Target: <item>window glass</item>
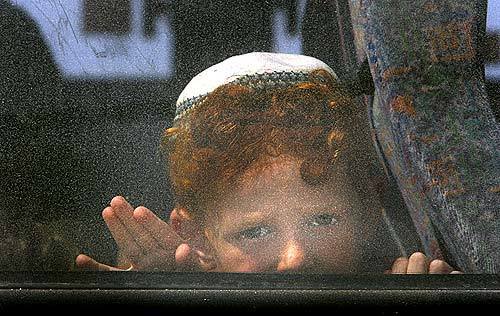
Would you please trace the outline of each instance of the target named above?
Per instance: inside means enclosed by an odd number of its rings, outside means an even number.
[[[499,185],[498,119],[500,76],[499,54],[500,0],[489,0],[487,10],[479,5],[441,5],[439,1],[416,1],[415,17],[402,17],[400,22],[380,6],[345,0],[191,1],[147,0],[107,1],[87,0],[0,0],[0,140],[0,175],[4,184],[0,194],[0,271],[66,271],[99,270],[339,273],[430,273],[497,272],[500,267],[498,252],[497,237],[492,234],[500,225],[497,213]],[[452,103],[459,111],[449,110]]]

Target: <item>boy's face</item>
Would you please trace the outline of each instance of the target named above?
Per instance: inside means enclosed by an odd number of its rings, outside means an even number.
[[[324,185],[312,186],[305,183],[300,176],[300,162],[291,158],[279,157],[264,170],[249,169],[242,177],[232,193],[218,200],[210,206],[215,210],[206,222],[205,231],[210,243],[214,248],[217,265],[216,271],[235,272],[325,272],[344,273],[353,272],[361,251],[357,245],[360,238],[357,218],[359,214],[357,197],[349,187],[340,172],[334,174],[333,179]]]

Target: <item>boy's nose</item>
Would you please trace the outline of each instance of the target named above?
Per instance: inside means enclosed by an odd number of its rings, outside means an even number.
[[[282,272],[299,270],[304,264],[305,256],[303,246],[295,240],[291,240],[285,247],[278,264],[277,271]]]

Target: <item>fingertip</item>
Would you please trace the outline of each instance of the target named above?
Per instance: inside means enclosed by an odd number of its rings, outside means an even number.
[[[406,262],[409,260],[407,257],[398,257],[395,261],[395,263],[399,263]]]
[[[193,218],[186,208],[182,207],[177,207],[173,209],[170,214],[170,219],[172,220],[174,219],[182,221],[188,220],[193,220]]]
[[[174,209],[170,214],[170,219],[169,223],[174,230],[174,231],[179,232],[181,225],[182,220],[176,209]]]
[[[110,205],[113,207],[117,207],[123,205],[125,202],[125,198],[121,196],[116,196],[111,200]]]
[[[175,207],[170,213],[169,218],[171,222],[172,222],[180,220],[180,216],[177,209]]]
[[[91,258],[83,254],[80,254],[76,257],[75,262],[78,267],[86,266],[84,265],[88,264],[91,260]]]
[[[450,272],[451,268],[445,261],[439,259],[435,259],[431,261],[429,265],[429,273],[446,273]]]
[[[424,253],[420,252],[414,252],[410,257],[408,263],[407,272],[405,273],[410,274],[427,274],[429,271],[428,263],[428,259],[427,257]]]
[[[144,221],[147,218],[149,210],[146,207],[142,206],[138,206],[133,212],[133,216],[135,219]]]
[[[394,262],[390,270],[391,270],[391,274],[404,274],[406,273],[409,261],[407,257],[398,257]]]
[[[451,274],[465,274],[461,271],[459,271],[455,270],[450,273]]]
[[[102,212],[102,217],[106,220],[111,218],[114,217],[114,212],[112,207],[106,207]]]
[[[429,264],[429,269],[431,270],[435,270],[439,269],[444,266],[443,264],[444,262],[442,260],[438,259],[433,259]]]
[[[175,259],[177,263],[181,263],[186,262],[191,252],[191,248],[187,243],[186,245],[185,243],[178,246],[175,253]]]
[[[410,256],[410,260],[426,260],[427,258],[427,257],[424,253],[420,252],[416,252],[414,253]]]

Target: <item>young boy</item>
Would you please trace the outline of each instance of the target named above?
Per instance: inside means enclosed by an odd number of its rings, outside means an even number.
[[[349,273],[382,272],[385,260],[397,256],[384,229],[375,187],[369,176],[371,167],[376,163],[363,110],[340,85],[334,72],[323,62],[307,56],[266,53],[251,53],[230,58],[202,72],[191,81],[180,95],[173,127],[165,131],[164,142],[170,178],[177,206],[172,212],[170,224],[163,222],[145,207],[134,208],[121,197],[115,197],[102,215],[119,246],[123,268],[128,270],[193,270],[231,272],[286,272]],[[408,258],[398,258],[387,273],[457,273],[443,260],[430,261],[421,253],[416,253]],[[77,257],[77,266],[99,270],[121,270],[97,262],[83,254]]]

